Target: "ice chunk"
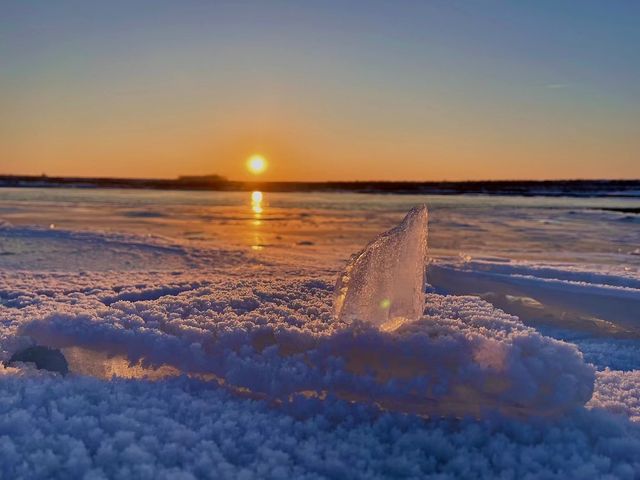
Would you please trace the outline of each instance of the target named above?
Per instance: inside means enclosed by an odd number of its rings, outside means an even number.
[[[424,305],[427,241],[427,227],[428,215],[426,205],[412,208],[398,226],[382,234],[351,258],[345,269],[338,278],[334,293],[334,312],[337,319],[350,322],[357,319],[369,322],[385,329],[393,329],[408,320],[415,320],[422,316]]]

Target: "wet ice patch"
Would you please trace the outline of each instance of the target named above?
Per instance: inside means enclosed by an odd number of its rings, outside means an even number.
[[[463,295],[478,295],[502,309],[519,317],[530,325],[563,328],[578,331],[609,335],[627,334],[636,336],[640,335],[640,327],[633,313],[640,309],[640,271],[634,268],[622,266],[608,267],[594,265],[538,264],[520,261],[494,261],[472,260],[458,261],[448,258],[438,258],[429,265],[429,283],[440,293]]]
[[[3,251],[10,252],[10,255],[0,255],[0,269],[40,271],[44,270],[69,271],[76,271],[88,270],[97,271],[118,270],[122,271],[141,270],[175,270],[189,268],[198,268],[204,265],[218,267],[233,265],[248,261],[241,252],[209,249],[200,249],[175,243],[161,237],[152,237],[143,235],[64,230],[55,228],[25,227],[16,227],[0,223],[0,241]]]

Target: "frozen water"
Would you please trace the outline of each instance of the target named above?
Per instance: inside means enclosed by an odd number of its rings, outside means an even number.
[[[640,295],[640,256],[631,254],[640,242],[639,221],[591,207],[634,207],[640,200],[508,198],[346,194],[265,194],[264,212],[256,216],[247,193],[0,189],[0,215],[13,224],[0,227],[0,362],[0,423],[0,478],[343,478],[357,476],[372,478],[640,478],[640,380],[636,313]],[[413,205],[429,203],[429,284],[422,317],[386,334],[369,315],[353,314],[369,324],[335,321],[332,300],[340,252],[357,252],[370,238],[396,224]],[[393,257],[411,258],[409,221],[375,242],[378,252],[361,252],[350,265],[349,282],[354,282],[365,257],[373,268],[364,285],[388,272],[390,285],[397,288],[414,269],[393,266]],[[37,344],[62,351],[71,374],[63,376],[20,362],[8,365],[11,356]],[[386,318],[416,318],[394,307]],[[566,341],[544,337],[539,326]],[[495,306],[528,320],[528,326]]]
[[[344,321],[363,320],[385,329],[391,329],[398,326],[407,320],[415,320],[421,317],[424,309],[428,214],[426,205],[412,208],[400,224],[394,228],[380,235],[360,252],[352,257],[344,270],[339,276],[335,287],[334,306],[336,319]]]

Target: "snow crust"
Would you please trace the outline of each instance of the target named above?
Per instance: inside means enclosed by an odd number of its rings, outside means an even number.
[[[0,478],[374,478],[638,478],[640,468],[640,382],[631,343],[627,354],[615,356],[617,343],[595,343],[586,357],[599,360],[596,366],[586,363],[577,345],[548,337],[476,296],[428,293],[420,317],[388,333],[367,322],[333,318],[333,272],[245,261],[240,253],[177,247],[150,251],[142,239],[87,233],[97,247],[141,258],[159,257],[154,266],[140,272],[118,264],[110,271],[102,261],[84,270],[50,271],[16,258],[15,266],[31,266],[24,270],[0,269],[0,360],[7,360],[18,350],[36,344],[86,353],[69,359],[71,372],[66,378],[27,366],[0,368]],[[75,245],[78,234],[19,229],[20,235]],[[620,297],[633,302],[634,279],[591,278],[626,290]],[[586,276],[575,271],[564,279],[575,283]],[[616,370],[607,368],[607,353],[615,359]],[[160,268],[165,254],[176,260]]]
[[[512,415],[553,415],[584,404],[591,396],[595,370],[584,363],[576,346],[548,338],[477,298],[427,294],[427,308],[423,317],[388,334],[365,322],[347,323],[333,320],[331,308],[331,283],[321,279],[285,280],[275,285],[267,278],[229,280],[223,275],[187,281],[180,276],[156,274],[152,281],[115,293],[102,276],[100,287],[80,292],[72,290],[18,310],[13,344],[20,339],[57,348],[79,347],[118,356],[156,368],[167,365],[186,373],[216,376],[227,384],[267,398],[283,400],[302,392],[321,396],[328,393],[347,399],[378,403],[388,409],[432,415],[482,416],[491,411]],[[40,318],[31,317],[34,310],[40,311]]]
[[[217,387],[184,378],[154,382],[135,380],[103,381],[87,377],[69,378],[4,375],[0,376],[0,472],[4,478],[42,479],[47,478],[225,479],[418,478],[582,479],[587,478],[634,479],[640,471],[640,433],[637,425],[600,410],[582,410],[556,420],[536,422],[506,419],[484,420],[428,420],[400,414],[378,412],[331,398],[322,401],[300,399],[286,410],[258,401],[239,398]]]

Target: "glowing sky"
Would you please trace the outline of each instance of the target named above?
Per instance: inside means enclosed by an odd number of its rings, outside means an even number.
[[[99,176],[174,177],[178,175],[219,174],[234,179],[250,179],[245,160],[256,152],[269,158],[269,169],[260,177],[266,180],[424,180],[512,178],[639,178],[640,169],[640,1],[470,1],[330,2],[88,1],[0,1],[0,173]]]

